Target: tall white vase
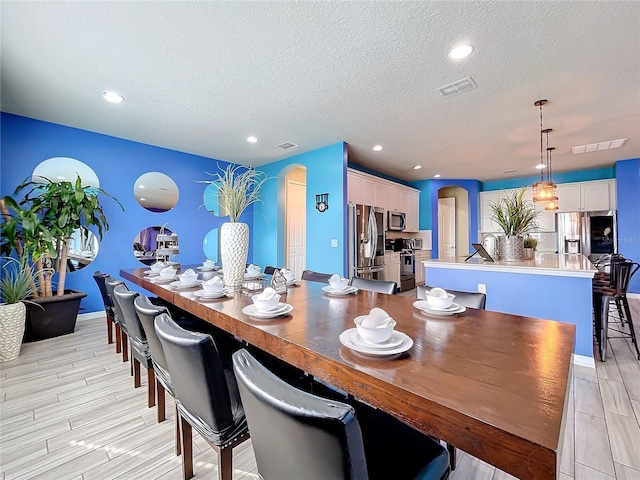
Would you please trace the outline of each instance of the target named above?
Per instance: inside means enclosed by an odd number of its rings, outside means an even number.
[[[227,222],[222,224],[221,229],[220,244],[222,265],[225,286],[236,289],[241,287],[246,269],[246,263],[248,254],[249,236],[249,229],[247,224],[238,222]]]
[[[15,359],[19,356],[25,328],[26,308],[24,303],[20,302],[12,304],[4,304],[0,305],[0,362],[10,361]]]

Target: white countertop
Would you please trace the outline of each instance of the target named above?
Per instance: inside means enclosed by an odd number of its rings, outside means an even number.
[[[588,258],[581,254],[536,253],[534,259],[517,262],[498,261],[493,263],[484,261],[476,256],[465,262],[464,257],[422,260],[424,267],[468,270],[482,270],[508,273],[576,277],[592,278],[597,271]]]

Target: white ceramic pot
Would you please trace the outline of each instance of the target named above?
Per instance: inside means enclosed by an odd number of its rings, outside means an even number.
[[[0,362],[10,361],[15,359],[19,356],[25,328],[26,312],[25,303],[19,302],[12,304],[0,304]]]
[[[222,224],[220,232],[220,245],[222,265],[225,287],[237,289],[241,288],[245,272],[248,253],[249,237],[249,229],[247,224],[239,222],[226,222]]]

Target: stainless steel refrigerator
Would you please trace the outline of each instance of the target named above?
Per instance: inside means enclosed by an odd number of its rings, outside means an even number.
[[[350,277],[356,276],[364,278],[382,279],[384,274],[384,249],[385,245],[384,230],[384,209],[377,207],[355,204],[348,204],[348,223],[347,227],[348,237],[348,273]]]
[[[591,212],[577,212],[557,213],[558,252],[572,254],[582,253],[593,261],[604,255],[617,253],[617,228],[616,211],[596,211]]]

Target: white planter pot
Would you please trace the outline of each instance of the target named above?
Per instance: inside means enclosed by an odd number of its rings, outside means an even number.
[[[225,286],[231,288],[237,289],[241,288],[244,277],[248,252],[249,238],[249,229],[247,224],[238,222],[227,222],[222,224],[221,229],[220,244],[223,273]]]
[[[19,302],[14,304],[4,304],[0,305],[0,362],[10,361],[15,359],[19,356],[25,328],[26,314],[26,308],[24,303]]]

